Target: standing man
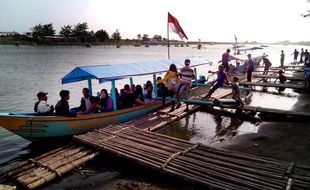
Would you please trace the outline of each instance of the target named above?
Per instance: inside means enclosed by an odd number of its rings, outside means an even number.
[[[251,57],[251,54],[248,54],[247,57],[248,57],[247,66],[246,73],[247,71],[247,82],[251,82],[252,74],[253,70],[254,72],[254,67],[255,63]]]
[[[302,47],[300,55],[300,59],[299,63],[303,63],[304,51],[304,49]]]
[[[284,50],[281,50],[280,61],[281,68],[283,68],[284,64],[285,55],[283,51]]]
[[[272,65],[269,59],[265,57],[268,55],[263,54],[262,61],[263,61],[262,65],[264,65],[264,70],[263,75],[267,75],[270,67]]]
[[[230,59],[229,61],[230,56],[229,52],[230,54],[230,49],[227,49],[225,53],[223,54],[222,55],[222,60],[218,62],[220,63],[221,61],[222,63],[222,64],[226,72],[230,71],[229,70],[229,63]]]
[[[296,48],[293,53],[292,53],[294,57],[294,63],[297,63],[297,60],[299,53]]]
[[[195,78],[195,75],[193,69],[188,65],[190,65],[190,61],[189,59],[185,59],[185,66],[182,68],[181,69],[179,74],[180,78],[180,83],[177,89],[176,95],[177,103],[176,109],[180,108],[181,104],[180,101],[181,97],[182,99],[186,99],[188,96],[190,91],[191,81],[191,80]]]

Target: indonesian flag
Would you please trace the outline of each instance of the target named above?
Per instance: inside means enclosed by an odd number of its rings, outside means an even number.
[[[178,34],[181,39],[182,39],[185,43],[188,39],[185,33],[179,23],[177,19],[174,17],[168,12],[168,18],[169,30],[170,32],[174,32]]]

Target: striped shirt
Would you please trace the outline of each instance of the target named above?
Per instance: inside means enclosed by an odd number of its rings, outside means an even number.
[[[180,75],[181,84],[186,84],[184,85],[190,86],[191,84],[191,80],[194,79],[195,76],[194,73],[193,69],[188,66],[184,66],[186,67],[181,68],[179,75]]]

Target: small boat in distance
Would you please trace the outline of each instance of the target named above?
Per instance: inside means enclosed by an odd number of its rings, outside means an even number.
[[[44,139],[52,137],[62,137],[76,135],[109,125],[128,121],[160,108],[162,105],[162,101],[156,101],[142,105],[124,109],[117,109],[115,80],[130,79],[129,81],[133,82],[132,77],[138,76],[153,75],[153,79],[156,80],[156,74],[166,72],[169,68],[170,64],[174,63],[179,68],[183,67],[185,58],[174,58],[172,59],[168,59],[156,61],[151,61],[126,64],[96,65],[98,66],[80,66],[75,68],[62,78],[62,84],[77,82],[87,80],[89,85],[90,93],[92,90],[92,80],[98,80],[100,83],[111,82],[113,106],[114,111],[97,113],[91,114],[79,115],[75,117],[53,116],[39,116],[34,113],[0,113],[0,126],[20,136],[31,140],[36,139]],[[200,57],[188,57],[191,61],[191,67],[195,67],[203,65],[210,64],[211,62]],[[155,92],[153,93],[157,94],[157,88],[156,81],[153,81]]]

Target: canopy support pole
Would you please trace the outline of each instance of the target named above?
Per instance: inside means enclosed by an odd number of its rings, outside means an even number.
[[[130,82],[130,88],[133,84],[133,78],[131,77],[129,78]]]
[[[111,83],[112,96],[113,104],[113,110],[116,111],[117,109],[117,104],[116,93],[115,84],[115,80],[112,80]]]
[[[92,83],[91,79],[88,79],[88,87],[90,96],[92,96]]]
[[[158,97],[157,86],[156,74],[153,74],[153,85],[154,83],[153,87],[154,86],[153,90],[156,97],[157,98]]]
[[[195,79],[196,87],[198,85],[197,78],[197,70],[195,66],[194,71],[195,75]]]

